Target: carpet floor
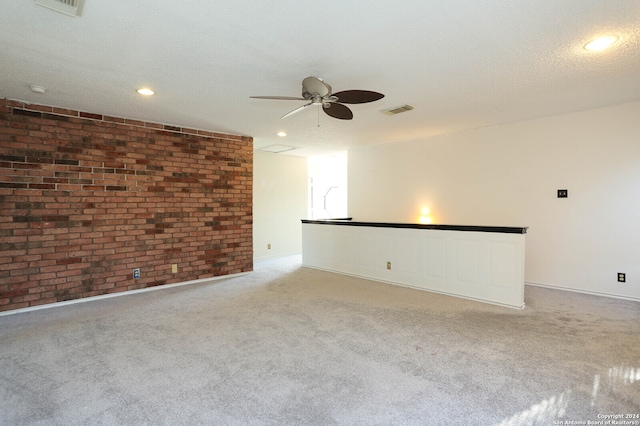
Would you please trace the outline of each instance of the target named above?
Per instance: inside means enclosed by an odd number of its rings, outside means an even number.
[[[527,286],[524,310],[511,309],[302,267],[298,256],[256,262],[253,273],[236,277],[14,314],[0,317],[0,425],[502,425],[548,425],[607,420],[610,415],[627,415],[639,425],[640,405],[640,303]]]

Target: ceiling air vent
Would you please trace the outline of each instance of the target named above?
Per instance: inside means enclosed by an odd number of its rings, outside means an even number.
[[[71,16],[80,16],[83,0],[35,0],[35,3],[48,8],[65,14]]]
[[[410,105],[406,104],[401,106],[386,110],[382,111],[386,114],[389,115],[394,115],[409,111],[414,109],[414,107]]]

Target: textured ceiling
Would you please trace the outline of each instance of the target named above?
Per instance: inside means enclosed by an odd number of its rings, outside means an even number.
[[[85,0],[81,17],[73,18],[37,5],[31,0],[0,0],[0,96],[90,112],[251,136],[256,148],[277,144],[301,147],[286,154],[314,155],[361,146],[427,138],[435,135],[640,100],[640,0],[463,0],[449,1],[327,0],[320,2],[297,0],[170,1],[166,0]],[[364,89],[385,93],[385,99],[369,104],[353,105],[354,120],[335,120],[312,107],[281,121],[280,117],[303,103],[298,101],[277,101],[250,99],[253,95],[300,96],[302,79],[317,75],[333,86],[334,91]],[[581,48],[587,41],[601,34],[614,34],[620,38],[614,48],[602,53],[590,53]],[[380,111],[406,104],[414,105],[415,110],[391,117]],[[153,97],[141,97],[134,90],[147,85],[157,92]],[[45,95],[31,92],[30,83],[47,87]],[[275,136],[282,129],[290,135],[285,138]]]

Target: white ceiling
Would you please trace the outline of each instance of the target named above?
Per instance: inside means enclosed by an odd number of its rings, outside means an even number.
[[[256,148],[277,144],[301,147],[285,154],[314,155],[361,146],[427,138],[434,135],[640,100],[640,0],[396,0],[325,0],[317,3],[306,0],[188,0],[86,0],[80,17],[73,18],[37,5],[31,0],[0,0],[0,97],[193,128],[252,136]],[[280,117],[304,102],[249,99],[254,95],[301,96],[301,81],[308,76],[320,76],[337,91],[352,89],[374,90],[386,94],[384,99],[370,104],[352,105],[353,121],[335,120],[312,107],[281,121]],[[589,40],[601,34],[613,34],[621,38],[615,47],[604,53],[589,53],[581,47]],[[392,117],[380,111],[405,104],[413,105],[415,110]],[[145,85],[157,91],[154,97],[142,97],[134,91]],[[30,83],[47,87],[45,95],[31,92]],[[285,139],[275,136],[281,129],[289,133]]]

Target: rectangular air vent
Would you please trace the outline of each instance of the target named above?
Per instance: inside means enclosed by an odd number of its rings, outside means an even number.
[[[37,4],[73,17],[80,16],[83,0],[35,0],[36,5]]]
[[[401,106],[387,110],[382,111],[388,115],[394,115],[412,110],[414,107],[410,105],[406,104]]]

